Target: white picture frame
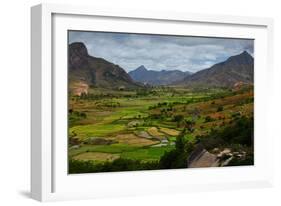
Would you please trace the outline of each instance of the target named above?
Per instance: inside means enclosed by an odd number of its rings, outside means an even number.
[[[31,91],[32,95],[31,105],[32,111],[31,119],[32,124],[31,135],[31,197],[37,200],[42,201],[64,200],[131,195],[197,191],[204,191],[258,187],[268,187],[273,185],[273,166],[272,155],[274,134],[270,133],[269,119],[271,110],[266,110],[271,107],[270,92],[272,87],[273,69],[273,19],[265,18],[229,16],[219,15],[209,15],[169,12],[133,11],[109,8],[95,8],[84,6],[77,6],[50,4],[41,4],[31,8],[31,17],[32,81]],[[227,37],[248,37],[255,38],[255,139],[255,165],[250,167],[209,168],[199,169],[187,169],[162,171],[123,172],[100,174],[67,175],[66,130],[66,109],[67,77],[66,57],[67,52],[66,33],[68,29],[146,33],[182,34]],[[166,28],[174,28],[172,32]],[[192,31],[186,28],[193,27]]]

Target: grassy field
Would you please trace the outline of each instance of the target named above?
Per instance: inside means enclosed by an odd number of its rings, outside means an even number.
[[[89,160],[97,163],[106,162],[110,162],[120,158],[132,160],[138,160],[144,162],[159,161],[164,154],[175,148],[175,143],[178,136],[184,131],[184,135],[186,141],[192,144],[196,141],[196,137],[207,134],[212,130],[228,125],[236,116],[253,116],[253,89],[249,88],[238,91],[234,91],[227,89],[212,89],[202,92],[198,91],[194,92],[186,88],[160,88],[147,89],[147,91],[115,91],[106,89],[92,88],[89,90],[90,94],[81,96],[70,96],[69,101],[69,158],[76,160]]]

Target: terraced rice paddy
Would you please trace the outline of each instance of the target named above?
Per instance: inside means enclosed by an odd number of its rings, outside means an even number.
[[[195,141],[196,136],[208,133],[211,129],[218,128],[226,124],[236,115],[253,116],[253,94],[252,90],[238,93],[221,90],[216,90],[205,92],[192,92],[183,88],[174,89],[170,92],[159,89],[148,95],[141,96],[132,91],[118,91],[119,97],[110,97],[101,99],[72,97],[69,103],[70,112],[69,113],[70,124],[69,131],[69,159],[98,162],[109,162],[121,158],[125,159],[138,160],[144,162],[159,161],[165,152],[172,150],[175,146],[176,137],[180,135],[184,128],[188,128],[189,133],[185,136],[186,140],[191,142]],[[98,94],[103,92],[114,93],[114,91],[103,91],[91,88],[91,92]]]

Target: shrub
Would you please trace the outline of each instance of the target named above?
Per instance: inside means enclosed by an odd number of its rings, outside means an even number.
[[[219,106],[217,109],[217,112],[219,112],[223,111],[223,106]]]
[[[209,122],[213,121],[213,118],[209,117],[211,116],[206,116],[205,118],[205,122]]]
[[[184,118],[184,116],[182,115],[175,115],[173,118],[173,119],[175,122],[179,122],[183,120]]]

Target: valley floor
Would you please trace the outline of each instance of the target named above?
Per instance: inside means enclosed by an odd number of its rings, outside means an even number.
[[[69,103],[69,146],[68,153],[70,161],[70,173],[96,172],[107,171],[104,166],[111,167],[110,164],[115,164],[122,160],[129,161],[123,164],[144,164],[140,169],[159,169],[159,162],[164,162],[160,159],[178,149],[179,137],[181,137],[185,144],[191,145],[194,150],[198,144],[203,145],[207,144],[204,139],[214,132],[231,125],[238,119],[245,118],[253,118],[253,89],[249,87],[235,91],[227,89],[211,89],[194,91],[185,88],[159,87],[157,88],[134,91],[115,91],[97,88],[91,88],[89,94],[84,94],[80,96],[70,96]],[[252,149],[251,142],[246,144],[232,140],[216,143],[217,139],[210,142],[206,148],[211,153],[218,153],[224,150],[226,146],[231,148],[228,155],[233,155],[233,153],[238,157],[243,159],[246,152],[251,153]],[[118,167],[117,171],[134,170],[138,169],[130,166]],[[187,167],[187,159],[193,150],[183,149],[181,153],[185,153],[186,167]],[[100,168],[90,169],[81,169],[86,166],[84,163],[95,165]]]

